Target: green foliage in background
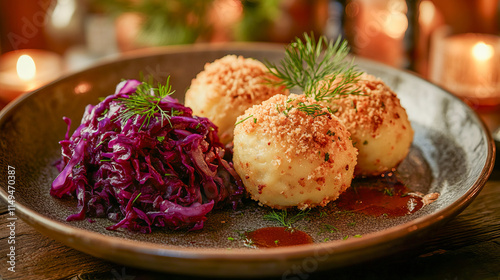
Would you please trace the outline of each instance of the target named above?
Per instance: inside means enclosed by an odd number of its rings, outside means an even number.
[[[243,18],[236,28],[235,33],[236,39],[242,41],[266,41],[268,38],[268,29],[279,16],[281,11],[280,6],[281,0],[242,0],[243,10]]]
[[[206,19],[208,10],[212,4],[213,0],[142,0],[93,0],[92,4],[103,9],[104,11],[117,16],[123,13],[130,12],[142,15],[144,19],[137,41],[143,42],[147,45],[157,46],[194,43],[200,35],[211,31]]]

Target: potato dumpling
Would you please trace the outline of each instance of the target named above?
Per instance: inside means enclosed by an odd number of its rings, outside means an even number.
[[[287,94],[288,90],[284,87],[272,86],[265,79],[277,79],[269,74],[267,69],[263,63],[254,59],[233,55],[228,55],[222,58],[206,64],[203,71],[198,74],[192,81],[189,89],[187,90],[185,98],[185,105],[193,110],[193,114],[209,118],[218,128],[218,134],[222,143],[228,143],[232,141],[234,125],[238,116],[244,113],[246,109],[265,100],[278,93]]]
[[[361,92],[360,95],[348,95],[332,100],[332,110],[337,110],[335,114],[344,123],[351,134],[352,140],[358,151],[358,157],[354,176],[376,176],[396,168],[407,155],[412,142],[414,133],[405,110],[401,105],[397,95],[380,79],[368,74],[362,74],[357,84]]]
[[[319,206],[324,206],[329,202],[334,200],[350,186],[353,177],[354,167],[356,163],[357,151],[350,139],[350,134],[340,120],[332,114],[323,106],[311,99],[307,99],[304,95],[292,95],[288,97],[284,95],[276,95],[260,104],[252,107],[245,111],[244,115],[240,116],[234,130],[234,150],[233,161],[235,169],[242,179],[248,193],[253,199],[264,205],[279,209],[294,207],[303,209]],[[311,108],[317,105],[316,115],[311,115],[298,108]]]

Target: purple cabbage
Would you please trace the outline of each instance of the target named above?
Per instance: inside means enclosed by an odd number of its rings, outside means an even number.
[[[158,112],[146,123],[145,117],[137,114],[125,121],[120,115],[126,108],[121,100],[134,94],[141,82],[134,80],[127,80],[118,84],[115,94],[108,97],[95,106],[87,106],[80,125],[70,138],[69,133],[71,121],[67,118],[63,118],[69,127],[64,140],[60,141],[62,148],[62,157],[57,166],[60,173],[53,182],[50,193],[54,197],[74,196],[78,201],[78,212],[68,217],[67,221],[78,220],[93,217],[106,217],[115,223],[106,229],[113,230],[120,228],[147,233],[151,232],[153,228],[180,229],[201,229],[208,213],[213,210],[230,204],[234,209],[243,197],[244,188],[230,161],[233,152],[222,145],[217,135],[217,127],[207,118],[192,116],[192,110],[169,96],[164,97],[158,104],[165,112],[175,112],[167,122]]]

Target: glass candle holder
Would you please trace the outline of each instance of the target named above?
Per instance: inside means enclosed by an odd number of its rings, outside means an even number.
[[[36,49],[24,49],[13,51],[3,54],[0,58],[0,100],[4,103],[8,103],[22,94],[36,89],[54,80],[60,76],[63,70],[61,57],[54,53],[48,51]]]
[[[433,82],[445,88],[465,101],[474,108],[478,109],[482,107],[495,107],[500,105],[500,37],[495,35],[471,33],[461,34],[452,34],[449,28],[445,27],[437,30],[433,36],[430,54],[430,71],[429,79]]]

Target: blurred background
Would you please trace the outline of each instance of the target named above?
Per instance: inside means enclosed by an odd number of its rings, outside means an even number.
[[[34,0],[18,1],[0,0],[0,108],[23,92],[33,90],[61,76],[90,66],[104,59],[116,58],[125,53],[151,47],[188,44],[238,42],[257,42],[288,43],[295,37],[311,31],[334,39],[341,35],[347,39],[355,55],[375,60],[394,67],[411,71],[450,90],[476,108],[497,108],[500,103],[500,77],[499,0],[162,0]]]

